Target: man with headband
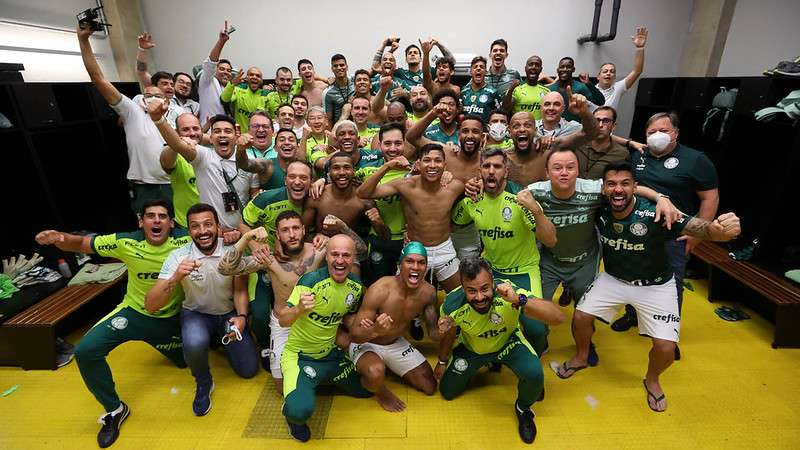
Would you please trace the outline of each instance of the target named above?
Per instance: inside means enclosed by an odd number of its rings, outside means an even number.
[[[355,363],[358,371],[362,376],[361,384],[375,395],[382,408],[392,412],[402,411],[406,405],[384,386],[385,372],[387,367],[410,385],[428,395],[432,395],[437,388],[431,367],[422,353],[411,345],[403,336],[413,320],[423,312],[433,341],[438,341],[436,293],[434,287],[423,279],[427,268],[427,251],[422,243],[412,240],[403,249],[400,256],[398,275],[382,277],[369,287],[361,306],[349,327],[351,342],[349,349],[350,359]]]

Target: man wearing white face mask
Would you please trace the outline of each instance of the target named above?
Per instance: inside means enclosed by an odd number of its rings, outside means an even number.
[[[705,154],[677,142],[679,119],[675,113],[662,112],[652,116],[646,123],[647,146],[643,152],[632,152],[631,159],[637,183],[649,187],[658,192],[668,196],[678,209],[686,214],[710,221],[715,217],[719,201],[717,172],[713,164]],[[678,293],[679,308],[682,303],[683,279],[690,250],[700,241],[695,238],[681,235],[678,239],[667,241],[666,248],[670,264],[674,270]],[[611,327],[617,331],[624,331],[636,324],[635,314],[631,320],[630,312],[626,308],[626,314]]]

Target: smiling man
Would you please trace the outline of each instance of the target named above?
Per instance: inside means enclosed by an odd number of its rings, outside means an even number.
[[[585,84],[572,78],[575,70],[575,62],[573,58],[569,57],[564,57],[559,62],[557,70],[557,80],[548,86],[549,90],[561,93],[563,104],[568,104],[570,95],[567,90],[568,87],[571,92],[585,96],[593,105],[603,105],[605,101],[603,94],[593,85],[589,83]],[[564,117],[568,120],[578,120],[578,117],[569,111],[564,111]]]
[[[69,234],[53,230],[42,231],[35,236],[39,245],[55,245],[59,250],[117,258],[128,266],[128,277],[125,297],[113,312],[92,327],[83,337],[75,349],[75,356],[81,376],[89,390],[106,411],[99,420],[102,426],[97,438],[100,448],[107,448],[118,438],[121,425],[130,414],[129,406],[121,401],[116,391],[110,368],[106,360],[107,355],[118,346],[129,341],[144,341],[156,349],[179,367],[186,367],[182,352],[180,321],[178,315],[183,297],[182,290],[174,290],[161,308],[147,308],[145,295],[156,282],[161,267],[168,256],[173,250],[191,242],[185,231],[173,229],[172,210],[166,200],[145,202],[140,213],[139,231],[96,236],[92,237]]]
[[[494,89],[501,98],[506,95],[507,91],[514,86],[514,82],[520,83],[521,77],[518,71],[506,67],[505,62],[509,54],[507,42],[503,39],[496,39],[490,46],[490,56],[491,64],[487,76],[487,84]]]
[[[238,168],[258,175],[261,189],[266,190],[275,189],[284,186],[287,168],[290,162],[296,159],[298,150],[296,136],[293,130],[286,128],[280,128],[276,134],[274,148],[276,156],[272,158],[251,158],[246,150],[250,143],[255,143],[253,136],[243,135],[237,141],[236,158]]]
[[[230,105],[230,109],[234,114],[235,119],[241,130],[244,133],[248,132],[250,115],[257,110],[265,108],[267,91],[263,90],[263,76],[261,70],[256,67],[250,67],[246,72],[243,78],[241,73],[235,78],[227,84],[220,94],[221,101]]]
[[[543,84],[538,80],[543,67],[541,57],[534,55],[528,58],[525,68],[526,80],[524,84],[516,86],[507,93],[504,99],[503,108],[508,111],[515,113],[522,111],[529,112],[536,121],[542,119],[541,104],[543,97],[551,91]]]
[[[494,88],[488,86],[485,79],[487,62],[485,58],[481,56],[476,56],[471,62],[470,68],[471,82],[461,89],[461,100],[462,108],[465,114],[470,114],[479,116],[484,123],[488,121],[489,113],[500,106],[502,99]]]
[[[459,97],[453,90],[440,90],[434,95],[433,100],[434,107],[414,124],[408,131],[406,138],[409,143],[419,148],[433,141],[443,144],[447,143],[458,144],[459,139],[458,130],[458,116],[461,110]],[[437,118],[439,123],[434,123]]]

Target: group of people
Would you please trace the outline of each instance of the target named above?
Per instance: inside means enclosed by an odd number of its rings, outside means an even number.
[[[128,144],[132,206],[139,215],[139,231],[87,237],[47,229],[35,237],[39,244],[120,259],[128,265],[128,287],[121,305],[86,333],[76,348],[76,360],[87,387],[104,408],[98,442],[101,448],[112,445],[131,409],[117,396],[106,354],[129,340],[146,341],[180,367],[189,367],[197,385],[192,410],[198,417],[209,413],[214,385],[208,361],[209,350],[222,347],[234,372],[243,378],[256,377],[260,359],[284,399],[283,412],[293,438],[308,441],[317,385],[330,382],[357,397],[373,397],[388,411],[402,411],[406,405],[385,386],[387,369],[422,393],[455,399],[481,367],[509,366],[519,379],[514,409],[523,442],[532,443],[536,434],[532,404],[544,398],[544,376],[539,356],[548,350],[548,327],[563,322],[566,314],[551,299],[562,284],[561,307],[576,303],[571,325],[577,353],[559,365],[556,375],[563,379],[600,362],[592,337],[596,317],[609,323],[626,303],[630,314],[619,319],[653,339],[644,385],[648,407],[659,412],[668,408],[659,377],[675,359],[680,331],[682,279],[689,249],[701,239],[727,241],[740,234],[739,219],[732,213],[717,215],[718,194],[715,167],[703,153],[678,143],[679,119],[672,113],[657,113],[646,123],[646,144],[615,136],[618,100],[642,73],[647,29],[636,29],[634,70],[617,82],[615,64],[602,64],[594,86],[584,74],[574,79],[575,60],[562,57],[553,80],[542,76],[543,62],[537,55],[527,59],[524,78],[505,66],[509,46],[501,38],[490,44],[488,57],[474,57],[467,86],[453,86],[454,61],[448,49],[433,38],[405,48],[406,68],[397,68],[398,37],[382,40],[371,66],[349,75],[346,57],[338,53],[331,58],[332,80],[319,76],[306,58],[298,61],[298,81],[287,67],[277,68],[274,86],[265,86],[258,67],[237,71],[220,55],[230,36],[226,23],[196,79],[187,73],[147,73],[146,52],[154,45],[151,35],[140,35],[136,69],[142,74],[143,95],[128,99],[105,79],[92,53],[89,27],[77,29],[83,61],[94,85],[120,116]],[[426,336],[439,345],[434,367],[412,342]],[[431,68],[432,48],[443,53]]]

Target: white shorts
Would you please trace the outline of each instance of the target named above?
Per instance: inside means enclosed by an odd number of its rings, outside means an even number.
[[[465,225],[454,225],[451,234],[451,239],[457,253],[457,257],[462,260],[469,256],[474,256],[476,257],[480,255],[481,247],[480,237],[474,223],[472,223]]]
[[[270,313],[270,348],[269,353],[270,371],[273,378],[281,379],[283,378],[280,365],[281,355],[289,336],[290,327],[281,327],[273,310]]]
[[[457,273],[460,262],[456,254],[452,241],[448,238],[447,240],[435,246],[430,247],[426,246],[427,258],[428,272],[436,276],[437,280],[440,282],[445,280]]]
[[[426,358],[403,337],[399,337],[394,343],[386,345],[374,344],[376,343],[350,344],[348,351],[351,361],[355,364],[361,356],[367,352],[373,352],[384,361],[386,367],[399,376],[404,376],[405,374],[426,362]]]
[[[679,342],[680,324],[680,314],[678,310],[677,288],[674,278],[660,285],[637,286],[618,279],[602,271],[595,279],[577,305],[577,310],[595,316],[608,323],[612,321],[621,307],[628,303],[636,309],[640,334],[656,338],[675,342]]]

